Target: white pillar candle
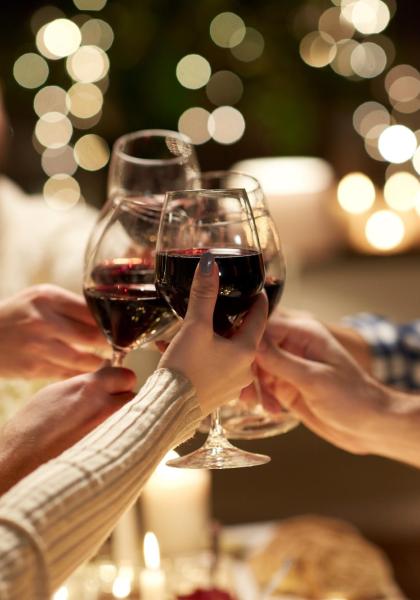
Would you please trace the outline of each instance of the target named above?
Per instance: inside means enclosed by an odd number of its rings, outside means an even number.
[[[135,505],[123,514],[117,524],[112,534],[112,556],[115,563],[119,566],[123,565],[134,568],[140,565],[140,538]]]
[[[210,474],[207,470],[187,469],[180,469],[166,466],[166,461],[179,455],[173,451],[168,453],[149,480],[144,488],[141,499],[143,522],[145,529],[154,531],[158,538],[162,555],[172,555],[185,552],[193,552],[204,548],[208,545],[209,539],[210,507]]]
[[[140,594],[141,600],[164,600],[165,596],[166,581],[165,574],[160,567],[160,557],[159,544],[155,535],[151,532],[147,532],[145,536],[143,549],[144,555],[145,568],[140,572],[139,583]]]

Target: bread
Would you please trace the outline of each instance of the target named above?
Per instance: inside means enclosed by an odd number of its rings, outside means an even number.
[[[402,599],[403,595],[394,582],[390,564],[382,551],[362,537],[360,533],[351,525],[339,520],[317,516],[303,516],[285,520],[278,527],[268,545],[249,558],[249,565],[262,589],[267,585],[284,562],[291,559],[291,567],[286,577],[278,584],[277,593],[299,596],[312,600],[343,598],[347,600],[372,600],[389,596]]]

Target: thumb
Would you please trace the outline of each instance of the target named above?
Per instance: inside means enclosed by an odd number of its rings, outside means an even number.
[[[205,252],[201,257],[196,269],[190,292],[188,307],[185,319],[187,321],[197,321],[208,324],[213,329],[213,315],[219,288],[219,275],[217,265],[211,253]]]
[[[283,379],[299,388],[303,388],[310,385],[317,370],[317,364],[294,354],[292,354],[272,344],[265,338],[259,347],[256,359],[258,365],[267,372],[277,378],[281,377]]]

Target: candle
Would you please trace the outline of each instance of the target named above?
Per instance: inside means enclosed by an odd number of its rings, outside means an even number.
[[[112,534],[112,555],[114,562],[118,565],[125,565],[134,568],[140,564],[139,534],[135,507],[132,507],[122,515],[115,528]]]
[[[184,552],[194,552],[208,546],[209,539],[210,507],[210,475],[208,471],[201,470],[180,469],[166,466],[166,461],[179,455],[172,450],[164,458],[145,486],[141,498],[143,521],[145,529],[154,531],[158,537],[161,551],[163,555],[172,555]]]
[[[140,573],[139,583],[141,600],[163,600],[165,597],[165,588],[166,586],[165,575],[160,566],[160,557],[159,544],[155,534],[151,532],[147,532],[144,538],[143,548],[145,567]]]

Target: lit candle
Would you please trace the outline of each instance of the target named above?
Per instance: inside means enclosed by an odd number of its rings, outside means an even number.
[[[165,575],[160,566],[160,557],[159,544],[155,534],[151,532],[147,532],[144,538],[143,548],[145,567],[140,573],[139,584],[141,600],[163,600],[165,597],[165,588],[166,586]]]
[[[137,521],[137,517],[135,507],[132,507],[122,515],[115,528],[112,534],[112,556],[115,563],[119,566],[123,565],[134,568],[140,566],[140,539]]]
[[[180,553],[194,552],[208,546],[209,539],[210,507],[210,472],[203,470],[180,469],[166,466],[166,461],[179,455],[173,451],[166,455],[149,480],[144,488],[141,499],[144,529],[154,531],[158,537],[162,555],[172,555]]]

